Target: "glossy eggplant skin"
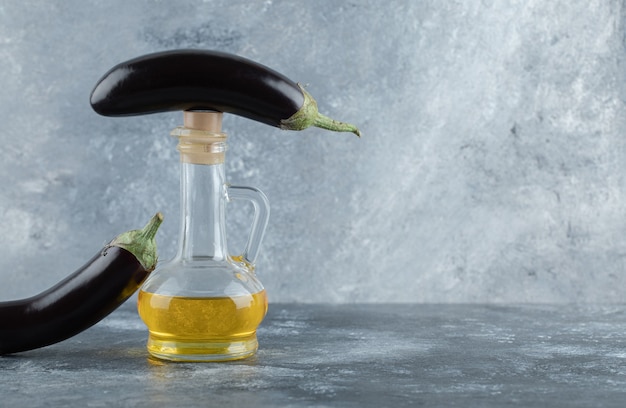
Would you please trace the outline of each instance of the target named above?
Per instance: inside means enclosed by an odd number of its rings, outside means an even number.
[[[276,127],[281,127],[281,121],[288,119],[302,108],[305,98],[302,88],[296,83],[279,73],[263,65],[235,55],[207,50],[174,50],[145,55],[119,64],[106,73],[97,84],[91,94],[91,106],[98,113],[105,116],[127,116],[178,110],[213,110],[235,114]]]
[[[33,297],[20,300],[0,302],[0,355],[32,350],[62,341],[90,327],[112,312],[137,290],[150,272],[144,268],[135,256],[125,249],[115,246],[107,246],[84,265],[72,274],[51,288]]]

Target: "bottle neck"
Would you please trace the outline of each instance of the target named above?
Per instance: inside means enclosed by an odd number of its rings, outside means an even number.
[[[221,261],[227,259],[228,253],[226,248],[225,227],[225,210],[226,192],[224,162],[227,148],[226,135],[221,132],[222,113],[206,111],[201,112],[185,111],[184,116],[184,126],[174,129],[171,134],[179,140],[177,149],[180,153],[181,165],[181,216],[178,255],[179,260],[191,262],[206,260]]]
[[[225,260],[228,254],[226,245],[225,226],[225,209],[226,193],[224,163],[206,165],[181,162],[181,226],[178,258],[184,261],[198,261],[207,260],[220,261]]]

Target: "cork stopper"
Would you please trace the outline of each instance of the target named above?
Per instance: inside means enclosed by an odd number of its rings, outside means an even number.
[[[196,130],[202,130],[214,133],[220,133],[221,131],[223,113],[214,111],[184,111],[183,113],[184,127]]]
[[[210,111],[184,111],[183,116],[183,120],[184,126],[178,127],[171,132],[171,135],[179,139],[179,143],[177,149],[180,153],[180,158],[182,162],[195,164],[210,165],[224,163],[227,146],[226,140],[227,136],[221,132],[222,119],[223,115],[222,112]]]

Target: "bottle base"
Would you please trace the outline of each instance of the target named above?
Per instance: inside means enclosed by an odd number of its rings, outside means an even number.
[[[159,359],[180,362],[216,362],[238,360],[248,358],[255,354],[258,348],[258,344],[256,333],[243,338],[234,339],[214,339],[206,340],[159,338],[160,336],[150,333],[147,344],[147,349],[151,356]]]

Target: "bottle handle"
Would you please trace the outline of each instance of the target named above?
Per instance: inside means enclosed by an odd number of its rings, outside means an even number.
[[[263,237],[268,223],[270,210],[269,201],[263,192],[253,187],[241,186],[236,186],[228,185],[227,192],[228,201],[233,200],[243,200],[250,201],[254,207],[254,216],[251,229],[244,250],[241,255],[233,258],[242,260],[253,271]]]

